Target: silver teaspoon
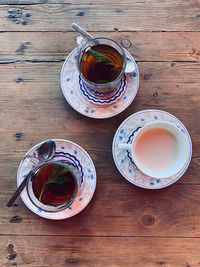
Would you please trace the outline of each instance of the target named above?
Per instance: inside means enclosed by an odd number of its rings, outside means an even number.
[[[54,155],[55,154],[56,146],[55,142],[51,140],[48,140],[41,145],[38,150],[38,157],[41,162],[50,160]],[[21,193],[27,184],[29,179],[33,176],[35,172],[34,172],[37,168],[35,169],[30,171],[27,175],[23,181],[17,189],[10,199],[7,204],[7,207],[11,207],[15,201]]]

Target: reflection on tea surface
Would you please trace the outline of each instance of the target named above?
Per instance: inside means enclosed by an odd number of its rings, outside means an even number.
[[[36,173],[33,178],[33,191],[38,200],[42,202],[43,204],[55,206],[60,205],[69,201],[73,198],[76,193],[77,189],[77,184],[76,179],[72,173],[67,168],[62,165],[56,163],[52,163],[41,167]]]
[[[86,49],[81,59],[80,66],[81,71],[86,79],[94,83],[100,84],[104,84],[112,81],[116,79],[119,75],[121,73],[123,62],[122,58],[118,51],[112,47],[107,45],[102,44],[98,45],[92,46],[92,48]]]

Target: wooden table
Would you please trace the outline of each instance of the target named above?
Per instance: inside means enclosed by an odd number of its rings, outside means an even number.
[[[1,154],[0,163],[0,266],[34,266],[38,267],[53,266],[82,266],[87,267],[106,266],[110,267],[129,266],[149,267],[154,266],[176,266],[187,267],[200,266],[200,136],[200,2],[196,0],[137,1],[119,0],[80,1],[54,0],[0,0],[0,110],[1,114],[0,121]],[[140,73],[140,88],[134,101],[127,109],[117,116],[109,119],[97,120],[85,117],[71,108],[64,98],[61,90],[59,78],[62,65],[66,57],[75,46],[74,38],[78,35],[71,27],[72,22],[76,22],[95,36],[108,36],[122,43],[136,60]],[[44,140],[53,138],[63,138],[77,143],[89,153],[96,167],[97,173],[97,187],[93,199],[81,213],[69,219],[61,221],[50,221],[33,214],[19,198],[13,207],[7,208],[6,203],[16,188],[16,175],[19,163],[26,152],[34,145]],[[113,137],[121,122],[135,112],[152,108],[164,110],[178,117],[185,125],[189,131],[193,142],[193,157],[189,168],[182,178],[170,187],[155,191],[141,189],[131,184],[122,177],[114,164],[111,149]]]

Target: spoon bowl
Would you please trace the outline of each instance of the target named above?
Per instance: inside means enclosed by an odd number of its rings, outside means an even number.
[[[38,158],[42,161],[46,161],[52,159],[53,155],[54,156],[56,148],[56,145],[54,141],[50,140],[49,140],[45,142],[39,147],[38,152]]]

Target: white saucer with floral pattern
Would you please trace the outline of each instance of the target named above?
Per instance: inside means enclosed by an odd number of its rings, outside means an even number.
[[[38,215],[45,218],[55,220],[59,220],[69,218],[77,214],[83,210],[88,204],[92,198],[95,191],[96,185],[96,172],[95,167],[92,160],[85,150],[76,144],[70,141],[61,139],[53,139],[56,144],[56,151],[54,156],[52,160],[60,157],[65,158],[76,166],[79,170],[81,174],[82,180],[84,182],[84,186],[82,191],[70,206],[63,210],[55,212],[50,212],[44,211],[36,207],[32,202],[28,196],[26,188],[21,192],[21,197],[26,206],[33,212]],[[30,170],[33,165],[31,164],[30,160],[22,160],[19,166],[17,176],[17,185],[19,186]],[[37,156],[37,151],[40,146],[43,142],[38,144],[29,150],[26,154],[27,155]]]
[[[112,151],[115,164],[119,171],[123,176],[123,177],[136,186],[148,189],[158,189],[166,187],[174,183],[184,174],[188,167],[191,160],[192,152],[192,144],[190,136],[187,130],[180,120],[179,120],[174,116],[164,111],[158,110],[145,110],[136,113],[128,117],[119,127],[116,132],[113,140]],[[190,149],[188,158],[186,163],[184,167],[174,177],[158,179],[147,176],[138,170],[135,165],[131,158],[130,153],[126,150],[119,149],[118,146],[119,143],[131,143],[135,133],[142,127],[146,124],[155,121],[166,121],[171,123],[177,126],[185,135],[185,140],[188,144]]]
[[[119,87],[114,95],[112,94],[107,96],[101,97],[96,97],[88,91],[87,87],[84,85],[82,80],[78,72],[76,64],[78,50],[76,48],[69,54],[64,63],[61,72],[60,80],[61,84],[62,91],[65,98],[72,107],[78,112],[88,117],[99,119],[102,119],[112,117],[120,113],[126,109],[130,105],[134,99],[137,93],[139,85],[139,72],[135,61],[128,51],[126,51],[127,55],[132,61],[135,66],[135,70],[134,73],[125,75],[123,76]]]

